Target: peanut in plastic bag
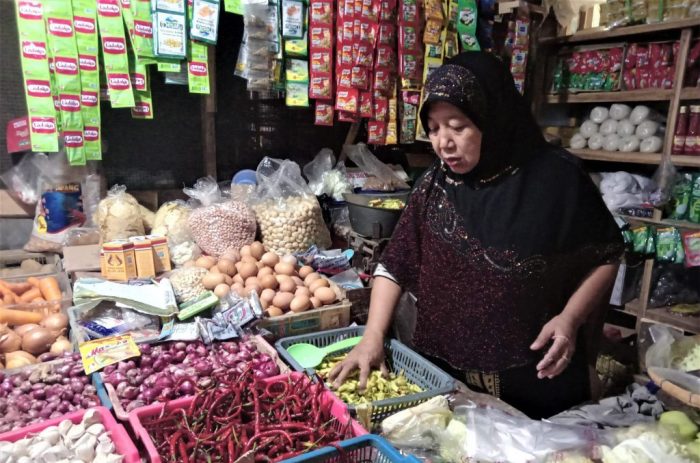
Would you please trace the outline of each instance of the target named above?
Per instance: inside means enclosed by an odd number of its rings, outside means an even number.
[[[300,167],[292,161],[265,157],[259,164],[256,172],[257,182],[256,192],[251,200],[260,227],[263,243],[265,247],[279,254],[294,253],[304,251],[314,244],[323,249],[328,248],[331,244],[330,234],[324,222],[320,205],[301,175]]]

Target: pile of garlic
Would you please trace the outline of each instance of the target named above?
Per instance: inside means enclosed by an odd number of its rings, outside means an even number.
[[[121,463],[124,457],[116,453],[116,448],[100,419],[98,412],[94,410],[87,410],[80,424],[75,424],[68,420],[64,420],[57,426],[49,426],[36,435],[27,437],[15,442],[0,442],[0,463],[83,463],[87,462],[102,463]]]

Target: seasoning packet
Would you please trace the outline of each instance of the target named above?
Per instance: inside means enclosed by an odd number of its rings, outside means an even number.
[[[285,76],[287,81],[298,82],[309,82],[309,75],[308,62],[304,60],[294,59],[286,59],[286,72]]]
[[[700,231],[687,231],[682,234],[682,239],[685,256],[685,267],[700,267]]]
[[[109,365],[111,365],[130,358],[140,356],[140,350],[130,334],[109,337],[88,341],[80,344],[79,348],[85,373],[87,375],[94,373]]]
[[[185,15],[166,11],[157,11],[153,13],[154,29],[154,54],[158,57],[163,57],[179,59],[184,59],[186,55],[187,32]]]
[[[72,6],[70,2],[51,1],[44,3],[44,15],[46,23],[49,52],[53,60],[55,72],[55,80],[58,87],[63,138],[68,160],[71,165],[85,165],[86,161],[84,148],[83,123],[81,112],[81,88],[79,58],[74,31]]]
[[[332,126],[333,124],[334,114],[333,105],[325,101],[317,100],[315,103],[315,125],[328,126]]]
[[[382,145],[386,144],[387,126],[386,122],[375,121],[377,120],[372,120],[368,122],[368,144]]]
[[[40,2],[16,0],[17,24],[19,35],[20,55],[29,122],[29,132],[32,151],[54,152],[58,151],[58,138],[57,115],[52,94],[51,76],[49,67],[46,31],[43,18],[43,8]]]
[[[139,64],[145,64],[154,62],[153,25],[153,21],[150,2],[149,0],[131,0],[131,13],[133,17],[133,30],[130,31],[133,49]]]
[[[318,76],[312,76],[310,80],[309,87],[309,97],[316,99],[323,99],[328,100],[332,98],[333,94],[333,85],[331,76],[329,75],[325,76],[322,75]]]
[[[476,38],[477,20],[477,5],[475,0],[458,0],[457,23],[457,32],[463,52],[468,50],[477,51],[481,49]]]
[[[202,42],[214,45],[217,43],[219,22],[220,4],[219,0],[193,0],[190,33],[191,39]]]
[[[309,85],[308,81],[304,82],[299,82],[285,81],[285,100],[286,106],[293,107],[309,107]]]
[[[306,31],[301,39],[288,39],[284,41],[284,49],[285,55],[289,56],[300,57],[308,57],[308,41],[307,37],[308,33]]]
[[[304,34],[304,30],[306,11],[306,6],[304,2],[297,0],[282,0],[282,35],[284,38],[301,39]]]
[[[669,212],[669,218],[676,220],[681,220],[685,218],[688,213],[690,202],[692,187],[692,174],[688,173],[681,173],[676,176],[676,180],[672,189],[672,196],[668,206]]]
[[[631,229],[632,237],[632,246],[633,252],[644,255],[653,253],[653,244],[652,229],[647,226],[642,226]],[[651,247],[652,252],[648,252],[650,247]],[[652,245],[649,244],[651,241]]]
[[[668,227],[666,228],[660,228],[657,230],[655,243],[656,249],[656,260],[660,262],[674,262],[676,258],[677,243],[679,235],[677,229],[673,227]]]
[[[126,42],[121,14],[121,8],[118,0],[97,0],[98,25],[101,38],[103,59],[111,107],[116,108],[133,107],[135,103],[129,75],[129,63],[127,55]]]
[[[201,94],[210,94],[210,82],[208,68],[208,49],[207,45],[194,41],[190,41],[190,47],[187,65],[188,67],[188,85],[190,93]]]
[[[99,60],[98,61],[99,44],[97,31],[96,4],[90,0],[72,0],[73,14],[73,23],[79,60],[81,91],[81,113],[83,121],[83,131],[85,158],[89,160],[102,160],[101,139],[101,117],[99,101],[100,85]]]
[[[131,78],[134,91],[135,106],[131,110],[132,118],[139,119],[153,119],[153,107],[148,75],[148,69],[146,65],[132,63]]]
[[[335,106],[336,110],[354,114],[358,112],[359,106],[359,90],[352,88],[338,88]]]
[[[181,72],[181,62],[173,60],[161,59],[159,58],[157,62],[157,70],[160,72]]]
[[[330,0],[312,0],[310,6],[310,24],[314,26],[322,26],[320,25],[332,26],[333,22],[333,2]]]

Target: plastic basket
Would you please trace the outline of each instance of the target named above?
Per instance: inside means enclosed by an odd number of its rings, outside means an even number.
[[[154,417],[159,417],[166,413],[175,410],[188,408],[194,397],[186,397],[168,402],[155,404],[135,409],[129,413],[129,422],[136,437],[144,446],[148,457],[147,460],[153,463],[161,463],[161,459],[155,447],[155,446],[143,424],[144,420]],[[359,436],[366,435],[367,431],[358,423],[349,416],[347,408],[344,403],[332,394],[326,391],[322,397],[324,403],[332,402],[331,415],[338,419],[339,425],[343,426],[350,422],[353,436]],[[262,381],[271,382],[277,380],[288,375],[280,375]],[[292,380],[296,380],[304,374],[301,373],[290,373]]]
[[[336,447],[326,447],[286,460],[285,463],[394,463],[419,463],[420,460],[413,456],[403,456],[384,439],[375,435],[368,434],[363,436],[358,437],[344,441],[338,444],[342,452]]]
[[[117,423],[115,419],[105,407],[94,407],[93,410],[97,411],[101,422],[109,433],[118,454],[124,457],[123,463],[140,463],[141,460],[139,456],[138,450],[123,426]],[[67,419],[76,424],[81,422],[86,410],[80,410],[56,418],[37,423],[15,430],[0,435],[0,441],[14,442],[30,435],[34,435],[51,426],[55,426]]]
[[[106,402],[110,404],[114,411],[115,416],[121,421],[125,421],[129,420],[130,413],[126,411],[122,405],[114,387],[110,384],[103,382],[102,372],[93,374],[100,377],[100,381],[107,397]],[[278,354],[274,347],[269,344],[262,336],[256,335],[251,339],[256,345],[258,351],[270,355],[278,366],[281,374],[287,374],[292,370],[280,359]],[[138,364],[138,357],[134,359]],[[181,400],[181,397],[174,400]],[[99,397],[102,401],[102,396]]]
[[[385,418],[401,410],[415,406],[435,396],[451,392],[455,387],[455,380],[435,365],[395,339],[386,339],[385,344],[386,361],[391,372],[403,371],[406,378],[421,388],[424,392],[372,402],[371,413],[372,428],[376,426]],[[281,339],[275,345],[282,358],[296,371],[305,370],[291,356],[287,350],[289,346],[298,343],[308,343],[321,348],[349,337],[360,336],[364,333],[365,327],[359,326],[321,332],[315,334],[295,336]],[[356,407],[348,403],[348,408],[352,413],[356,414]],[[341,354],[351,349],[335,353]]]
[[[22,278],[46,276],[57,274],[63,272],[60,256],[56,254],[51,254],[27,252],[22,250],[2,250],[0,253],[0,278],[4,279],[11,278]],[[30,260],[47,267],[37,272],[33,272],[22,270],[22,261]]]

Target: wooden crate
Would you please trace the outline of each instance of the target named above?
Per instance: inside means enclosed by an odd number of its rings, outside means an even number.
[[[333,329],[347,327],[350,323],[350,317],[351,301],[344,299],[337,303],[301,313],[294,313],[290,312],[277,317],[263,319],[258,326],[271,332],[275,338],[279,338]]]

